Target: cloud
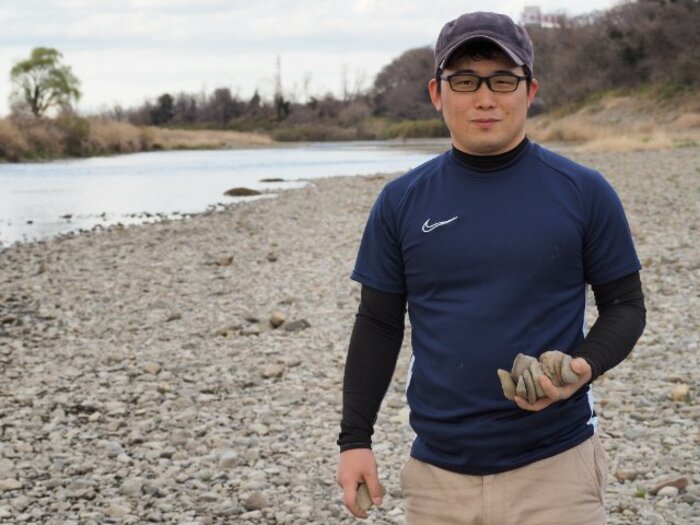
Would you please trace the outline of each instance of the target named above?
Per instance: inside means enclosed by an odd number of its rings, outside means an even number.
[[[20,2],[5,2],[0,9],[0,78],[8,73],[14,61],[27,57],[32,48],[40,45],[58,48],[83,82],[84,100],[82,106],[87,108],[117,101],[127,104],[167,91],[188,90],[225,85],[239,89],[242,95],[250,94],[272,78],[276,56],[281,55],[284,80],[291,88],[302,85],[304,76],[310,73],[313,78],[312,87],[321,93],[325,90],[339,91],[341,71],[363,69],[368,77],[374,76],[384,65],[407,49],[433,44],[442,25],[459,14],[453,0],[326,0],[312,3],[292,0],[129,0],[24,0]],[[550,10],[559,5],[582,11],[610,4],[611,0],[564,1],[541,0],[542,9]],[[512,0],[498,5],[501,10],[516,18],[525,2]],[[9,84],[0,81],[0,114],[5,113]],[[494,9],[493,1],[475,0],[468,3],[470,10]]]

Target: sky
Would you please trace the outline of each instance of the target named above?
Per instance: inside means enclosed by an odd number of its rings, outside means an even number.
[[[443,24],[467,11],[490,10],[507,14],[517,21],[525,5],[539,5],[544,13],[563,12],[574,15],[611,7],[617,0],[464,1],[446,0],[166,0],[0,0],[0,116],[7,116],[11,88],[9,71],[17,61],[28,58],[32,49],[39,46],[56,48],[81,82],[82,97],[76,108],[83,113],[92,113],[118,106],[132,107],[165,93],[211,93],[215,88],[226,87],[241,98],[249,99],[257,89],[263,99],[273,97],[278,60],[283,92],[287,98],[300,101],[329,92],[339,95],[344,84],[350,90],[369,87],[380,70],[407,49],[428,45],[432,46]]]

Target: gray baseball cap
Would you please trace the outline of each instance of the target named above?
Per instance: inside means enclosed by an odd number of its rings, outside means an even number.
[[[531,40],[524,28],[514,23],[512,19],[506,15],[489,12],[475,12],[464,14],[444,25],[438,37],[435,48],[435,60],[436,72],[443,68],[453,53],[464,44],[473,40],[486,40],[492,42],[501,48],[517,65],[526,67],[532,75],[534,60],[534,53]]]

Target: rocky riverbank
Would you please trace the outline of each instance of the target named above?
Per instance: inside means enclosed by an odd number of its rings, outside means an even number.
[[[223,523],[336,524],[356,522],[344,509],[335,483],[336,449],[344,358],[360,288],[348,279],[369,208],[388,176],[323,179],[301,190],[184,219],[109,230],[14,247],[0,253],[0,523]],[[699,246],[700,148],[686,148],[662,152],[576,155],[577,159],[603,171],[617,188],[627,209],[642,261],[648,311],[647,330],[631,358],[596,382],[602,438],[609,457],[608,507],[611,525],[700,523],[700,406],[697,401],[700,378],[700,250]],[[402,523],[402,498],[397,476],[412,440],[403,393],[409,349],[405,347],[379,418],[375,438],[381,478],[388,491],[383,508],[372,512],[369,524]],[[666,480],[676,484],[659,489]]]

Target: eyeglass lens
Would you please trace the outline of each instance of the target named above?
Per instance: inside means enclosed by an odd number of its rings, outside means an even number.
[[[499,92],[511,92],[516,90],[519,82],[518,77],[509,75],[496,75],[489,77],[479,77],[475,75],[465,74],[457,74],[449,77],[450,85],[456,91],[468,92],[475,91],[479,88],[482,81],[486,81],[487,85],[492,91]]]

